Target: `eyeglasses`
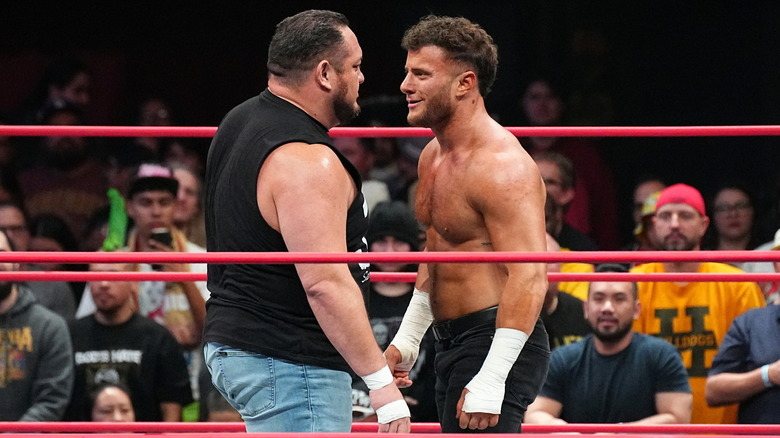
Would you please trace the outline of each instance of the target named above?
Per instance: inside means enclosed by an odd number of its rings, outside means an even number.
[[[713,209],[714,213],[725,213],[734,211],[737,212],[742,212],[751,208],[752,208],[751,204],[745,201],[741,201],[733,204],[720,204],[716,205]]]

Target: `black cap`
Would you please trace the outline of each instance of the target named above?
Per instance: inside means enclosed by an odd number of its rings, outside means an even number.
[[[176,198],[179,184],[175,178],[172,170],[168,167],[161,164],[153,163],[144,163],[139,166],[131,180],[127,195],[130,199],[137,193],[149,191],[169,191]]]
[[[410,244],[414,251],[419,250],[420,240],[420,228],[413,212],[406,204],[400,201],[385,201],[377,204],[372,211],[369,218],[369,225],[366,237],[369,246],[375,241],[388,236],[392,236],[399,240]]]

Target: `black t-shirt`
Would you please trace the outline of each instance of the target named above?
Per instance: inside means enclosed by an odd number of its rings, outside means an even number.
[[[229,252],[288,252],[281,234],[267,224],[259,211],[256,199],[257,176],[266,157],[279,146],[293,142],[328,145],[337,155],[358,186],[358,194],[348,210],[346,228],[348,252],[366,252],[367,248],[364,237],[368,225],[367,210],[360,188],[361,184],[358,172],[332,145],[326,128],[299,108],[265,90],[259,95],[241,104],[228,113],[220,125],[209,150],[206,173],[206,226],[208,251]],[[208,286],[211,296],[207,304],[205,340],[290,361],[346,371],[349,367],[324,334],[315,317],[293,264],[209,264],[208,269]],[[369,279],[367,265],[349,264],[350,271],[365,296]],[[317,227],[317,212],[311,211],[311,227]]]
[[[89,393],[104,383],[122,383],[129,389],[137,421],[162,421],[160,402],[175,402],[185,405],[193,401],[188,372],[181,347],[165,327],[136,313],[125,323],[115,326],[108,326],[97,323],[93,314],[70,323],[75,362],[75,379],[73,393],[65,418],[71,421],[91,421]]]
[[[591,332],[590,328],[584,318],[583,307],[583,301],[567,293],[559,291],[558,298],[558,304],[555,311],[549,315],[542,311],[541,318],[548,333],[550,348],[552,350],[561,346],[566,345],[578,341]]]

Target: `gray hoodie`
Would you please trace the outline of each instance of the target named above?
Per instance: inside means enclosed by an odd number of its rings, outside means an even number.
[[[19,294],[17,301],[7,313],[0,315],[0,421],[57,421],[61,419],[71,395],[74,375],[72,347],[67,325],[63,318],[37,303],[32,293],[23,285],[18,285]]]

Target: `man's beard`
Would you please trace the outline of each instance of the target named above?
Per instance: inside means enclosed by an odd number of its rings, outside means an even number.
[[[86,161],[88,154],[85,147],[79,147],[72,144],[72,140],[66,138],[57,140],[60,142],[66,142],[71,143],[66,145],[62,144],[55,146],[50,146],[46,148],[44,158],[46,163],[55,168],[62,171],[68,171],[78,166]]]
[[[4,301],[11,293],[13,289],[14,283],[12,282],[0,282],[0,302]]]
[[[440,126],[450,118],[453,112],[453,108],[449,101],[446,93],[440,92],[425,101],[426,107],[422,113],[412,117],[411,112],[407,117],[407,121],[411,126],[420,127],[431,127]]]
[[[605,343],[616,343],[622,339],[632,330],[632,326],[633,322],[630,321],[626,323],[617,327],[615,331],[611,332],[604,332],[599,330],[597,325],[591,324],[591,328],[593,332],[595,337]]]
[[[348,124],[352,120],[360,114],[360,107],[356,104],[354,104],[347,99],[348,88],[346,83],[342,82],[336,95],[333,101],[333,110],[341,126]]]
[[[681,239],[677,239],[673,241],[668,240],[668,235],[666,240],[665,238],[662,244],[662,248],[667,251],[690,251],[695,249],[697,245],[694,241],[684,237]]]

